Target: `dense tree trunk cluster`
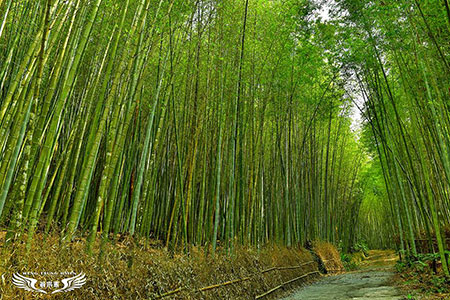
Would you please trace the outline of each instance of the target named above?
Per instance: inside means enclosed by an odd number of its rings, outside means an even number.
[[[352,27],[352,35],[356,38],[348,45],[353,56],[345,59],[347,71],[352,73],[365,101],[363,111],[366,120],[365,131],[366,143],[378,161],[385,182],[384,213],[380,215],[381,207],[377,211],[378,216],[384,215],[384,219],[377,218],[374,212],[362,215],[369,217],[362,221],[369,226],[367,232],[372,238],[381,240],[384,232],[378,228],[392,228],[399,238],[400,248],[405,254],[413,257],[417,255],[416,240],[420,237],[427,237],[430,253],[439,252],[444,273],[448,276],[448,250],[446,246],[444,228],[449,229],[450,221],[450,117],[450,95],[449,91],[450,75],[449,61],[450,19],[447,0],[431,2],[414,0],[415,1],[385,1],[365,3],[354,1],[344,1],[340,2],[342,8],[348,12],[343,30],[348,32],[348,28]],[[433,248],[435,240],[438,248]]]
[[[50,0],[24,1],[0,0],[0,225],[8,230],[8,243],[26,237],[27,248],[31,248],[35,233],[59,232],[63,246],[79,235],[87,235],[87,250],[91,252],[99,233],[103,244],[113,235],[126,234],[159,239],[170,249],[200,245],[232,250],[235,243],[259,246],[272,242],[289,246],[320,238],[337,243],[348,251],[357,240],[365,238],[374,246],[391,247],[394,234],[398,234],[403,251],[416,255],[415,237],[422,231],[438,242],[441,258],[446,258],[441,229],[450,224],[449,190],[450,186],[449,45],[450,17],[447,0],[425,5],[418,1],[365,1],[341,0],[332,3],[330,20],[321,20],[317,15],[318,4],[307,0],[268,1],[258,0],[121,0]],[[365,121],[359,130],[351,127],[353,102],[358,106]]]

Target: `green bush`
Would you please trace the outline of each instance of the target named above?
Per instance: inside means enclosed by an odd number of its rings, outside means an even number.
[[[404,256],[404,261],[398,261],[395,266],[397,272],[401,274],[401,277],[405,279],[404,284],[410,284],[419,285],[422,291],[428,293],[448,293],[450,290],[450,286],[443,275],[441,274],[432,275],[432,271],[430,266],[432,261],[441,259],[438,253],[428,253],[426,254],[418,254],[415,256]]]
[[[431,280],[432,286],[432,290],[433,292],[442,293],[446,293],[450,291],[449,286],[444,277],[434,276],[433,276]]]
[[[349,254],[341,253],[341,260],[344,266],[347,271],[355,270],[359,267],[358,266],[352,259],[352,256]]]
[[[361,240],[356,243],[355,244],[353,247],[354,252],[362,252],[367,258],[368,254],[369,248],[366,241],[365,240]]]
[[[399,273],[403,273],[404,270],[407,269],[408,266],[407,263],[406,263],[402,261],[397,261],[396,265],[395,266],[396,271]]]

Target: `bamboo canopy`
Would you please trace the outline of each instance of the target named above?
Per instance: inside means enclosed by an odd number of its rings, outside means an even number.
[[[450,121],[449,64],[450,14],[447,1],[375,1],[337,0],[326,20],[317,15],[321,5],[315,1],[205,0],[186,1],[172,0],[71,1],[55,0],[22,1],[0,0],[0,226],[6,230],[8,244],[23,239],[30,250],[37,234],[58,233],[63,247],[78,237],[86,237],[86,251],[92,253],[100,236],[100,256],[111,235],[121,234],[161,240],[168,249],[188,251],[193,244],[232,252],[236,243],[259,247],[265,244],[295,245],[314,240],[330,241],[347,251],[363,240],[374,248],[396,247],[408,256],[417,256],[417,239],[429,239],[429,252],[439,252],[444,272],[449,276],[446,240],[450,234]],[[355,125],[355,115],[359,115],[359,125]]]

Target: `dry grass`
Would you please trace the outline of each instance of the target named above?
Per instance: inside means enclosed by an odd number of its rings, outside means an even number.
[[[100,263],[97,253],[91,256],[86,254],[83,240],[73,242],[67,249],[60,249],[57,236],[49,236],[45,241],[41,235],[37,235],[31,254],[26,257],[24,244],[18,243],[13,247],[3,248],[0,258],[0,271],[2,275],[2,282],[0,286],[0,299],[146,299],[155,299],[158,295],[182,287],[183,291],[165,298],[166,299],[250,299],[286,281],[317,269],[316,263],[305,266],[299,269],[273,271],[261,274],[261,271],[275,266],[294,266],[313,260],[309,252],[301,248],[266,247],[260,251],[250,248],[236,247],[236,255],[228,256],[224,253],[218,253],[214,258],[201,248],[191,248],[190,255],[182,254],[171,254],[156,243],[151,244],[141,241],[123,240],[115,245],[110,245],[105,257]],[[14,287],[11,282],[11,277],[14,272],[66,271],[84,272],[89,280],[82,288],[63,294],[46,295],[29,292]],[[201,292],[194,292],[199,288],[253,275],[250,280]],[[50,277],[33,276],[40,281]],[[301,281],[291,285],[298,286]]]
[[[337,273],[345,271],[339,252],[335,246],[330,243],[318,241],[314,241],[313,244],[313,250],[321,260],[323,263],[324,267],[328,273]]]

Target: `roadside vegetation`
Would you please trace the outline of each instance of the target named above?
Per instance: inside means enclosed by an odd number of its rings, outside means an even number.
[[[111,250],[122,247],[116,238],[123,235],[135,241],[155,241],[166,255],[189,257],[199,248],[210,256],[236,256],[241,248],[256,251],[274,246],[288,249],[316,247],[311,240],[339,246],[347,269],[355,269],[371,249],[397,249],[405,269],[421,267],[428,252],[432,254],[436,284],[450,280],[450,64],[450,10],[448,0],[337,0],[333,1],[297,0],[43,0],[26,1],[0,0],[0,229],[6,233],[1,245],[7,268],[19,262],[33,268],[32,251],[47,239],[55,240],[50,246],[58,255],[77,244],[77,254],[103,263]],[[322,254],[325,260],[333,258],[331,269],[342,270],[339,255]]]
[[[76,291],[51,295],[52,299],[236,299],[249,300],[266,293],[275,288],[280,287],[261,299],[277,299],[282,295],[320,278],[318,265],[323,264],[317,257],[329,260],[326,264],[328,270],[321,270],[332,274],[340,262],[330,260],[339,259],[337,249],[329,243],[317,242],[314,248],[318,255],[300,246],[287,247],[272,245],[267,245],[259,249],[237,245],[235,254],[231,255],[222,247],[217,248],[214,255],[211,247],[193,247],[189,254],[177,253],[168,253],[160,241],[143,238],[139,239],[128,236],[116,236],[114,245],[107,245],[103,259],[99,264],[97,257],[101,240],[97,238],[92,256],[84,251],[86,236],[78,239],[65,248],[60,248],[58,236],[35,234],[36,241],[31,250],[27,250],[25,243],[3,248],[1,254],[0,269],[2,284],[0,284],[0,299],[28,299],[31,292],[19,289],[10,283],[7,274],[18,272],[54,272],[63,271],[84,272],[89,280],[86,285]],[[48,299],[48,295],[33,292],[32,299]],[[47,276],[33,276],[39,281],[53,279]],[[5,233],[0,235],[0,242],[4,242]],[[55,280],[62,279],[55,276]]]
[[[350,252],[344,252],[340,247],[340,252],[341,260],[344,266],[345,270],[349,271],[353,271],[358,269],[361,267],[361,263],[369,256],[369,249],[367,243],[363,240],[362,240],[355,243]]]
[[[395,266],[397,273],[397,280],[400,284],[400,287],[405,291],[409,298],[407,299],[450,299],[450,286],[443,273],[441,264],[436,262],[439,260],[439,253],[432,254],[418,255],[417,259],[400,261]]]

